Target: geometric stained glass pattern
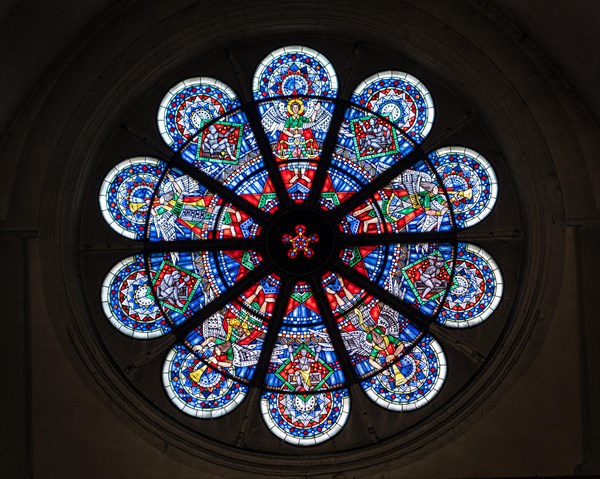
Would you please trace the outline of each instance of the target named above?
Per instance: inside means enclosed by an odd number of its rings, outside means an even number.
[[[198,77],[180,82],[166,93],[158,108],[158,131],[173,153],[169,158],[136,157],[120,162],[106,174],[99,195],[100,210],[109,227],[140,247],[110,269],[101,287],[101,302],[108,321],[122,333],[138,340],[173,335],[162,368],[162,385],[172,404],[191,417],[216,419],[235,409],[248,396],[257,401],[247,407],[261,413],[265,429],[284,442],[298,446],[316,445],[340,435],[350,415],[364,412],[351,407],[350,386],[357,385],[371,402],[390,411],[409,411],[426,406],[438,395],[451,368],[443,351],[452,328],[467,328],[485,322],[498,308],[503,292],[503,278],[497,262],[483,249],[460,238],[491,213],[498,197],[498,181],[490,163],[470,148],[427,145],[434,118],[433,98],[426,86],[410,74],[390,70],[373,75],[359,84],[350,98],[338,99],[338,82],[334,67],[323,54],[302,46],[288,46],[266,55],[252,78],[253,100],[243,105],[235,92],[216,78]]]
[[[342,389],[329,392],[325,392],[308,395],[297,395],[281,393],[265,392],[261,399],[261,411],[268,427],[273,434],[289,443],[297,445],[315,445],[332,437],[342,429],[348,419],[350,400],[348,390]]]
[[[490,316],[497,307],[501,299],[504,285],[501,272],[494,259],[484,250],[474,245],[466,243],[458,243],[457,257],[453,280],[456,286],[450,289],[439,315],[436,320],[445,326],[460,328],[470,327],[482,322]]]
[[[466,228],[480,222],[492,211],[498,195],[498,185],[495,173],[488,161],[480,154],[468,148],[460,147],[445,147],[432,152],[429,156],[441,179],[452,203],[457,228]]]
[[[115,265],[105,278],[102,288],[102,304],[106,315],[110,322],[121,332],[136,338],[148,339],[168,333],[171,329],[169,321],[165,319],[156,301],[146,271],[143,254],[126,258]],[[151,275],[156,274],[152,270]]]
[[[353,102],[385,117],[417,142],[421,143],[433,126],[434,112],[432,97],[426,87],[415,77],[407,73],[395,71],[386,71],[374,75],[362,81],[352,97]]]
[[[299,96],[316,96],[336,98],[338,86],[337,76],[331,63],[322,54],[304,46],[287,46],[270,53],[262,60],[256,70],[253,80],[253,90],[255,99],[260,100],[272,97],[292,95]]]
[[[163,379],[163,385],[169,397],[183,412],[192,416],[203,418],[215,418],[228,413],[237,407],[244,399],[248,391],[247,387],[232,379],[228,378],[218,371],[207,366],[191,351],[181,344],[176,344],[168,353],[164,363],[162,375]]]
[[[381,406],[391,410],[404,411],[410,411],[418,408],[430,401],[438,393],[447,373],[446,359],[440,344],[430,336],[426,336],[403,355],[401,355],[399,361],[383,372],[361,383],[361,385],[369,398]]]
[[[150,204],[152,196],[167,163],[156,159],[145,157],[137,157],[122,161],[107,174],[102,184],[99,196],[100,208],[104,218],[111,227],[118,233],[128,238],[135,239],[142,238],[145,230],[146,220],[150,210]]]

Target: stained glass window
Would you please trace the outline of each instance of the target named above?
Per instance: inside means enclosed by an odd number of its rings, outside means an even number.
[[[243,104],[231,87],[214,78],[198,77],[182,81],[167,91],[158,109],[157,128],[172,156],[118,158],[100,186],[99,203],[103,217],[115,233],[140,243],[139,251],[109,267],[100,292],[103,309],[110,324],[133,340],[152,340],[160,336],[174,338],[163,362],[162,385],[174,407],[198,420],[219,418],[230,413],[257,391],[256,408],[268,430],[286,443],[301,446],[317,445],[341,433],[353,410],[352,386],[379,407],[400,413],[426,407],[443,387],[451,368],[443,347],[451,333],[489,321],[502,298],[503,280],[498,264],[484,248],[461,239],[461,232],[487,219],[498,197],[498,181],[492,165],[482,154],[464,146],[447,145],[428,152],[423,147],[435,121],[434,99],[426,86],[411,73],[384,70],[361,81],[349,98],[340,98],[335,68],[324,55],[306,47],[290,46],[271,52],[258,64],[252,81],[253,101]],[[432,324],[447,331],[438,338]]]

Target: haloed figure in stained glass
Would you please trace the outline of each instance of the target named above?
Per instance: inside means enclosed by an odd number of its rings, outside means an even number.
[[[315,103],[310,119],[305,116],[305,106],[303,101],[297,97],[289,101],[287,107],[288,117],[285,122],[284,127],[280,135],[277,146],[277,155],[279,159],[286,160],[313,159],[318,156],[317,145],[313,133],[312,128],[321,107],[320,103]],[[295,175],[291,178],[290,183],[294,183],[300,178],[310,183],[310,179],[306,174],[306,167],[301,163],[292,163],[292,169]]]

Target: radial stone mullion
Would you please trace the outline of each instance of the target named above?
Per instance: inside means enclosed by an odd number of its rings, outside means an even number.
[[[252,271],[222,294],[218,296],[183,323],[175,328],[172,333],[180,341],[184,340],[191,331],[197,327],[200,327],[206,319],[217,312],[235,299],[254,283],[269,273],[269,265],[262,265]]]
[[[278,167],[269,141],[264,131],[256,101],[243,106],[243,110],[247,117],[256,139],[259,150],[261,154],[270,178],[272,182],[279,201],[282,207],[287,207],[290,203],[289,197]]]
[[[265,378],[270,361],[272,356],[272,352],[277,340],[279,331],[283,323],[285,312],[294,284],[290,278],[285,278],[282,283],[280,289],[280,296],[278,300],[264,340],[262,349],[251,384],[252,387],[259,388],[265,384]]]
[[[161,252],[165,253],[172,252],[218,251],[237,250],[263,249],[264,245],[264,241],[258,238],[227,238],[223,239],[209,239],[153,242],[147,241],[144,246],[144,251],[147,253]]]
[[[345,375],[349,375],[351,378],[346,378],[349,384],[359,383],[359,379],[353,366],[350,360],[340,332],[335,319],[332,313],[328,302],[321,285],[318,275],[312,275],[311,279],[312,287],[318,307],[333,345],[335,351],[341,364]]]
[[[433,322],[433,318],[431,318],[409,305],[380,286],[374,283],[368,278],[346,266],[337,259],[332,262],[332,267],[337,270],[340,274],[349,279],[360,287],[366,290],[369,294],[382,301],[408,318],[412,320],[421,327],[424,331],[428,331]]]
[[[312,184],[307,203],[309,207],[313,207],[317,205],[322,191],[329,168],[332,162],[332,155],[336,145],[340,129],[343,122],[347,107],[345,103],[337,101],[335,107],[329,127],[328,133],[323,145],[317,170]]]
[[[234,192],[220,182],[201,171],[195,168],[184,160],[178,155],[174,155],[169,162],[169,166],[180,170],[211,190],[212,191],[248,214],[258,221],[263,223],[267,221],[270,215],[257,208],[256,206],[239,196]]]

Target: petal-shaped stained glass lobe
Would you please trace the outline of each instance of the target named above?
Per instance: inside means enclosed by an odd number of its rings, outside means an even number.
[[[369,295],[365,300],[343,315],[337,315],[336,321],[341,333],[342,339],[347,350],[357,375],[362,379],[376,374],[385,369],[392,369],[392,373],[401,378],[399,369],[393,366],[405,351],[422,338],[422,333],[405,317],[390,307]]]
[[[352,96],[351,101],[369,110],[385,117],[400,128],[418,143],[422,142],[432,128],[434,116],[434,109],[432,97],[425,85],[413,76],[407,73],[396,71],[385,71],[373,75],[361,82]]]
[[[208,369],[214,369],[243,383],[247,383],[252,377],[262,349],[264,339],[268,326],[266,318],[259,316],[256,312],[237,302],[233,302],[212,316],[203,321],[202,326],[194,329],[185,339],[184,344],[200,358],[205,364],[205,368],[199,367],[195,375],[199,376],[206,373]]]
[[[333,391],[328,391],[307,395],[270,392],[264,392],[261,398],[261,413],[268,428],[275,435],[288,443],[300,446],[307,446],[319,444],[330,439],[342,430],[350,414],[350,397],[347,388]]]
[[[155,298],[148,277],[143,254],[126,258],[115,265],[104,279],[101,291],[101,299],[103,308],[107,318],[120,332],[138,339],[148,339],[160,336],[171,331],[170,323],[165,319]],[[151,270],[150,273],[153,277],[157,272]]]
[[[449,327],[462,328],[476,325],[487,319],[496,309],[501,299],[504,287],[501,271],[493,258],[484,250],[478,246],[466,243],[458,243],[456,265],[454,271],[453,284],[436,320],[439,323]]]
[[[175,406],[188,415],[201,418],[217,418],[230,412],[238,406],[246,396],[248,388],[235,380],[225,376],[215,369],[206,367],[205,363],[193,352],[184,345],[178,342],[168,353],[164,362],[162,374],[163,386],[166,393]]]
[[[377,285],[385,289],[400,299],[428,315],[434,315],[440,308],[440,303],[446,294],[446,290],[457,287],[456,281],[452,279],[453,247],[448,243],[419,243],[415,244],[392,244],[379,246],[347,248],[340,253],[342,262],[368,278]]]
[[[166,174],[161,181],[152,202],[150,210],[151,214],[148,228],[146,232],[147,238],[152,241],[169,241],[199,239],[243,238],[254,238],[260,231],[260,226],[245,212],[224,201],[217,195],[190,176],[182,173],[176,169],[172,168],[167,170]]]
[[[266,384],[269,389],[281,391],[289,391],[299,393],[316,392],[338,387],[344,384],[345,380],[330,337],[324,323],[312,290],[308,284],[302,282],[295,285],[284,314],[283,324],[279,332],[272,354],[266,378]]]
[[[240,103],[232,89],[223,83],[215,79],[207,77],[198,77],[185,80],[172,87],[164,97],[159,107],[157,120],[160,133],[166,144],[174,151],[179,151],[183,149],[194,152],[194,156],[198,151],[198,133],[204,125],[221,117],[240,106]]]
[[[348,234],[364,233],[368,234],[408,232],[419,233],[437,231],[452,231],[452,219],[449,209],[449,204],[443,186],[439,184],[434,171],[424,161],[420,161],[412,167],[405,170],[396,178],[358,206],[343,219],[339,229]]]
[[[114,167],[106,176],[101,186],[99,201],[103,217],[113,230],[125,237],[133,239],[140,239],[144,237],[144,232],[153,193],[166,167],[166,163],[156,159],[147,157],[135,157],[123,161]]]
[[[148,265],[151,270],[156,272],[152,280],[154,291],[165,315],[175,324],[180,324],[200,310],[215,298],[222,294],[250,271],[256,268],[261,263],[261,257],[257,252],[249,250],[233,250],[231,251],[211,251],[152,253],[147,256]]]
[[[476,151],[463,147],[452,146],[439,149],[431,153],[429,157],[441,178],[444,186],[449,196],[457,227],[461,229],[467,228],[477,224],[489,215],[495,205],[498,195],[498,184],[495,172],[487,160]]]
[[[338,201],[350,196],[369,183],[386,170],[401,163],[407,155],[415,149],[417,143],[386,119],[355,107],[351,107],[346,110],[344,119],[341,125],[327,175],[320,203],[327,209],[331,209],[332,205],[331,195],[336,194]]]
[[[261,120],[269,141],[279,170],[288,194],[294,202],[303,202],[307,198],[320,160],[322,147],[330,125],[334,107],[333,103],[325,100],[301,96],[266,101],[258,104]]]
[[[337,76],[330,62],[321,54],[309,48],[302,46],[286,46],[270,53],[260,63],[255,72],[253,82],[253,93],[256,100],[280,96],[317,96],[333,98],[337,96],[338,85]]]
[[[441,389],[447,374],[447,365],[445,355],[441,346],[432,336],[427,335],[405,350],[400,356],[398,361],[390,368],[362,382],[361,385],[367,396],[377,404],[389,410],[402,411],[410,411],[421,407],[433,399]]]

